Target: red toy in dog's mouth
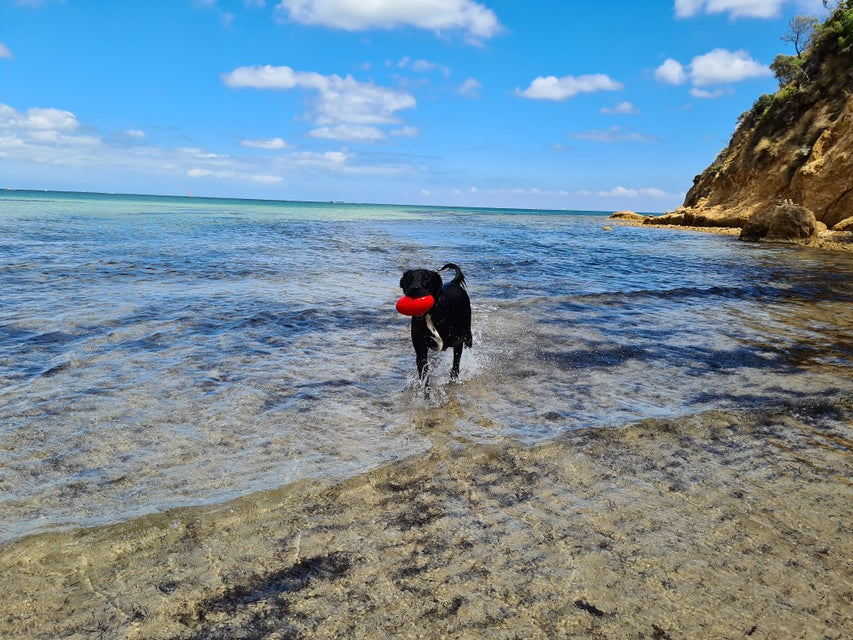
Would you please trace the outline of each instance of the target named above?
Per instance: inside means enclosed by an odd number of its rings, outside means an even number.
[[[412,316],[419,316],[425,314],[434,306],[435,302],[432,295],[426,295],[418,298],[414,298],[404,295],[396,302],[396,310],[403,315]]]

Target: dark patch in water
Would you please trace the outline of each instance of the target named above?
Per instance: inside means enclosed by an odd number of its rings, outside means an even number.
[[[652,638],[655,640],[672,640],[671,636],[661,627],[656,624],[652,624],[653,631]]]
[[[795,357],[792,349],[773,349],[769,347],[737,347],[729,349],[714,349],[695,346],[679,346],[648,342],[636,344],[603,346],[592,343],[582,348],[566,351],[553,351],[539,350],[536,355],[566,371],[617,367],[632,359],[647,363],[661,361],[667,364],[685,368],[692,373],[698,374],[710,371],[724,371],[746,368],[762,370],[770,369],[779,372],[796,372],[802,363],[803,357]]]
[[[301,638],[301,634],[286,622],[290,608],[288,597],[304,589],[314,580],[337,580],[349,573],[352,565],[350,558],[343,553],[335,552],[329,554],[301,559],[291,566],[251,578],[244,583],[228,588],[223,594],[203,601],[196,609],[194,619],[202,624],[202,628],[191,637],[195,640],[207,640],[233,638],[254,639],[267,638],[273,631],[283,638]],[[193,619],[188,617],[182,621],[187,624],[192,624]]]
[[[642,347],[618,345],[610,347],[579,349],[561,352],[545,351],[539,351],[538,356],[557,365],[560,369],[569,370],[617,366],[629,359],[637,359],[643,361],[651,360],[656,357],[653,351]]]
[[[426,618],[442,619],[456,616],[461,606],[467,602],[465,598],[461,596],[455,596],[450,603],[443,603],[425,612],[421,617]]]

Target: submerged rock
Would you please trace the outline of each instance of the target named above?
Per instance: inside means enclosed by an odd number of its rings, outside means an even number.
[[[803,206],[795,204],[790,201],[784,201],[761,210],[750,218],[743,227],[740,236],[740,240],[751,241],[757,241],[761,240],[781,242],[796,242],[807,243],[817,239],[817,222],[814,214]]]

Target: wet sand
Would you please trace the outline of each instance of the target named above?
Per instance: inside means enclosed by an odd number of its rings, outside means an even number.
[[[713,412],[672,420],[652,419],[618,428],[580,430],[541,445],[475,445],[459,439],[445,414],[454,412],[452,396],[445,407],[424,412],[419,429],[432,441],[432,451],[341,481],[305,481],[217,506],[175,510],[112,526],[31,536],[0,548],[0,569],[6,594],[0,607],[0,637],[31,638],[573,638],[848,638],[853,636],[853,482],[853,401],[813,400],[763,411]]]

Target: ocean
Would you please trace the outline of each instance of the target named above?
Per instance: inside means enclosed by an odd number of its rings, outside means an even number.
[[[804,637],[840,637],[850,630],[851,532],[849,524],[853,447],[853,254],[740,242],[732,236],[620,225],[595,212],[480,209],[43,192],[5,191],[0,199],[0,571],[18,598],[0,606],[0,635],[102,637],[273,637],[423,637],[493,629],[493,637],[589,637],[589,633],[691,633],[685,607],[701,599],[710,630],[725,629],[725,614],[752,635],[796,618]],[[798,505],[775,526],[763,521],[750,550],[771,555],[768,525],[787,541],[762,583],[767,595],[721,609],[715,599],[734,584],[708,568],[713,558],[732,552],[732,537],[710,551],[658,538],[612,565],[601,558],[646,519],[682,518],[679,542],[698,532],[710,512],[737,503],[741,519],[745,503]],[[449,382],[450,353],[434,356],[434,387],[426,394],[416,379],[407,319],[394,311],[404,269],[436,268],[453,261],[464,270],[473,307],[474,348],[464,352],[459,383]],[[661,576],[651,561],[640,574],[631,562],[654,547],[682,554],[682,567],[705,563],[692,588],[667,593],[672,610],[655,623],[627,606],[655,572],[659,584],[678,584],[677,568]],[[573,508],[590,517],[583,535],[597,559],[588,577],[557,531]],[[641,581],[619,606],[594,601],[593,575],[605,583]],[[805,569],[798,532],[831,529],[833,544],[811,537],[815,565]],[[489,594],[483,583],[513,588],[532,567],[540,572],[519,596]],[[489,578],[474,567],[501,550],[516,559]],[[431,527],[442,558],[424,566],[427,543],[408,538]],[[410,573],[389,574],[394,549],[407,558]],[[825,583],[811,591],[799,583],[811,571]],[[639,499],[658,506],[625,521]],[[550,538],[547,554],[520,557]],[[464,566],[465,571],[437,581],[437,571]],[[772,581],[790,582],[786,595],[774,595]],[[535,592],[565,605],[547,610]],[[575,558],[571,572],[555,559]],[[378,544],[393,528],[397,542]],[[313,535],[317,553],[304,555]]]

